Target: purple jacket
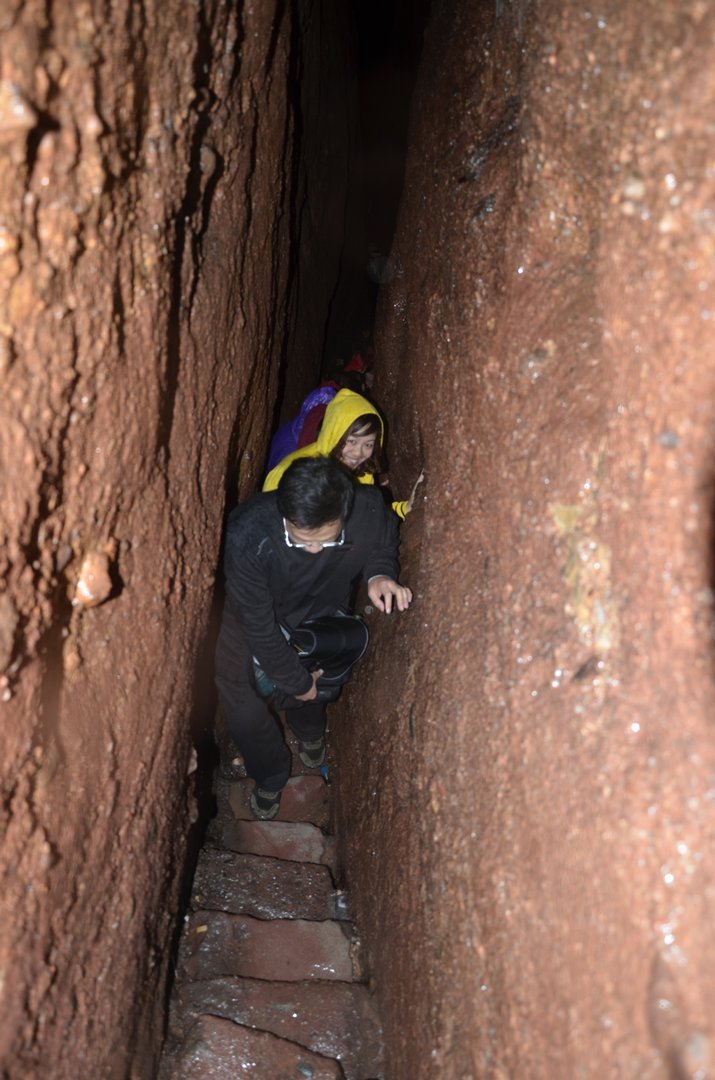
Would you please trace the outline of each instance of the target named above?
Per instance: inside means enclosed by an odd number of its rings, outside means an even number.
[[[282,460],[297,449],[300,433],[307,414],[317,405],[328,404],[337,392],[334,385],[320,385],[305,398],[297,417],[284,423],[276,432],[271,441],[266,468],[266,472],[270,471]]]

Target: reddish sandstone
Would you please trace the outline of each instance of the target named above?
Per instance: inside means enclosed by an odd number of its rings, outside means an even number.
[[[394,250],[395,280],[383,288],[376,348],[381,360],[375,392],[389,412],[393,486],[403,492],[424,464],[427,495],[403,527],[404,576],[415,592],[414,608],[401,619],[372,617],[373,646],[331,730],[340,807],[336,831],[346,838],[348,882],[382,1009],[391,1078],[484,1076],[542,1078],[707,1076],[714,1070],[715,985],[713,544],[715,205],[715,11],[705,3],[607,1],[597,5],[495,3],[434,5],[413,109],[405,192]]]

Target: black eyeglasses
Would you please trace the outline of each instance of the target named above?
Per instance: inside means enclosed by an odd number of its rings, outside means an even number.
[[[332,541],[319,541],[297,542],[293,541],[289,535],[287,525],[286,519],[283,517],[285,543],[288,547],[298,549],[305,549],[309,547],[319,547],[321,550],[343,546],[345,541],[345,530],[343,526],[339,539]]]

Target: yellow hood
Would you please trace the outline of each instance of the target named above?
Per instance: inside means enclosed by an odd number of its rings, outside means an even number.
[[[327,456],[336,447],[351,424],[361,416],[369,414],[377,416],[380,421],[380,432],[379,441],[381,446],[383,439],[383,423],[378,410],[364,397],[348,389],[341,389],[327,406],[321,428],[316,441],[287,456],[269,472],[263,486],[264,492],[276,489],[284,472],[294,461],[304,457]],[[362,483],[374,483],[373,476],[359,477]]]
[[[322,425],[315,443],[303,449],[307,450],[315,446],[314,454],[328,455],[339,443],[347,430],[355,420],[364,415],[376,415],[380,421],[379,442],[382,446],[383,432],[382,420],[378,411],[368,400],[350,389],[341,389],[327,406]]]

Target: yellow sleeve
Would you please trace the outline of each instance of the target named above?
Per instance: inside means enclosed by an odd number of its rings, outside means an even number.
[[[404,520],[409,510],[408,505],[408,501],[396,501],[391,504],[393,510],[401,520]],[[373,473],[367,473],[357,478],[359,483],[375,485],[375,479]]]

